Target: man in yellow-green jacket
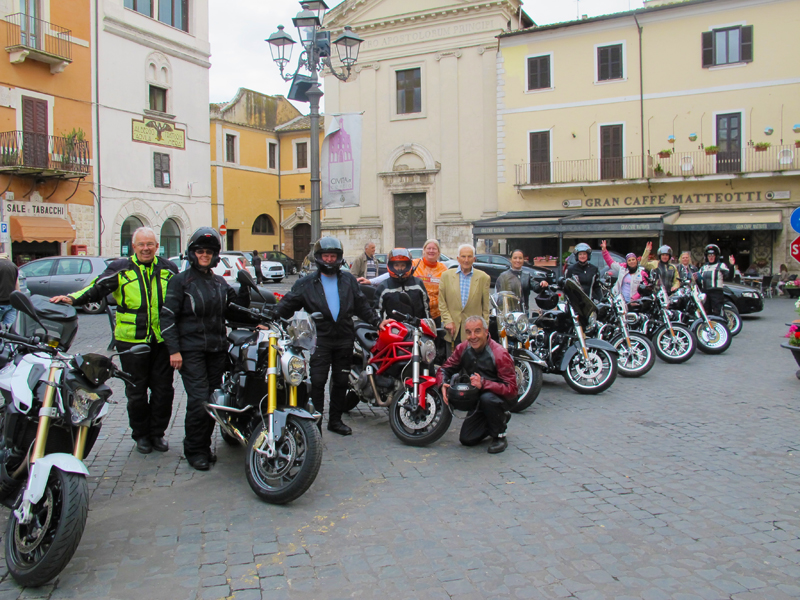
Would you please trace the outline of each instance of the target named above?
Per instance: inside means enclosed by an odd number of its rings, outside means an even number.
[[[157,257],[158,244],[154,231],[146,226],[134,231],[132,242],[135,256],[112,261],[102,274],[87,287],[70,295],[52,297],[50,302],[71,304],[77,306],[91,302],[98,302],[111,293],[117,302],[116,323],[114,333],[117,349],[122,352],[137,344],[150,344],[150,354],[140,355],[122,354],[120,359],[123,370],[132,376],[132,382],[126,384],[129,421],[137,451],[146,455],[154,450],[165,452],[169,449],[164,435],[171,416],[174,393],[173,384],[173,370],[170,365],[169,354],[161,334],[159,313],[166,295],[168,280],[179,271],[172,261]],[[148,388],[151,395],[148,402]]]

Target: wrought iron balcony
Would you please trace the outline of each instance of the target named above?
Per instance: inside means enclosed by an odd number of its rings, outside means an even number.
[[[646,155],[644,163],[644,174],[641,154],[609,159],[600,158],[542,163],[524,163],[516,165],[516,187],[538,187],[563,184],[619,181],[668,177],[681,177],[686,178],[722,174],[762,173],[800,170],[800,149],[792,145],[778,145],[760,150],[751,145],[738,152],[714,152],[710,150],[694,152],[673,152],[668,155]]]
[[[88,174],[90,165],[89,143],[72,138],[20,131],[0,132],[0,173],[12,173],[16,174],[72,178],[84,177]]]
[[[7,25],[7,43],[6,50],[10,55],[10,61],[15,64],[24,62],[28,58],[49,64],[52,73],[62,72],[66,66],[72,62],[72,44],[71,31],[62,27],[22,13],[16,13],[5,17]]]

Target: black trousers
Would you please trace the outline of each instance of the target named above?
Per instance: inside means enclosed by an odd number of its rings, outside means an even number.
[[[169,363],[169,353],[165,343],[150,343],[150,354],[136,355],[127,354],[119,357],[123,371],[132,375],[133,384],[126,382],[126,391],[128,415],[133,439],[164,437],[171,417],[174,395],[173,381],[174,371]],[[116,346],[119,352],[129,349],[136,344],[117,341]],[[148,389],[150,393],[148,400]]]
[[[469,446],[477,445],[488,436],[494,439],[505,433],[507,424],[507,413],[508,407],[506,401],[491,392],[483,392],[480,396],[478,408],[465,419],[461,429],[459,440],[462,445]]]
[[[345,405],[345,398],[348,387],[348,376],[352,362],[353,342],[343,346],[340,341],[333,342],[324,338],[318,338],[315,352],[310,359],[311,399],[315,408],[322,414],[324,410],[325,389],[329,374],[332,370],[332,380],[329,413],[329,422],[335,422],[340,421]]]
[[[723,289],[712,289],[707,291],[706,292],[706,301],[704,307],[707,313],[722,317],[722,312],[724,304],[724,293]]]
[[[211,457],[211,439],[216,422],[209,416],[204,407],[204,403],[208,402],[212,391],[221,387],[223,375],[227,364],[227,352],[181,351],[183,363],[180,370],[187,396],[185,423],[184,454],[188,460],[201,456]]]

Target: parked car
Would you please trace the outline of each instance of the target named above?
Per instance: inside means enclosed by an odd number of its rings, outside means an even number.
[[[476,264],[488,265],[480,269],[490,273],[490,275],[497,273],[493,278],[493,284],[499,275],[499,274],[511,268],[511,263],[510,258],[497,254],[476,254]],[[552,284],[555,280],[555,274],[551,269],[544,267],[538,267],[527,265],[523,265],[522,270],[525,272],[530,273],[533,278],[538,281],[547,281]]]
[[[439,261],[445,264],[448,268],[452,268],[454,266],[458,264],[457,260],[451,258],[443,253],[440,253]],[[408,250],[412,258],[413,259],[417,259],[422,257],[423,253],[423,248],[409,248]]]
[[[723,290],[726,302],[732,302],[740,314],[750,314],[762,311],[764,307],[764,297],[761,292],[751,287],[744,285],[732,283],[725,283]]]
[[[231,257],[238,262],[237,268],[247,270],[255,279],[255,269],[252,264],[251,259],[252,254],[239,251],[223,251],[219,253],[221,257],[227,256]]]
[[[220,256],[220,262],[212,269],[215,274],[222,276],[230,285],[236,282],[236,275],[241,266],[237,264],[237,258],[230,256]],[[178,267],[180,272],[190,267],[188,260],[181,255],[168,258]]]
[[[285,272],[282,264],[274,261],[262,260],[261,266],[262,276],[266,280],[278,283],[285,278]]]
[[[286,275],[293,275],[298,272],[297,265],[295,261],[283,252],[277,251],[267,251],[261,254],[268,261],[280,263],[283,267]]]
[[[376,253],[374,256],[374,259],[377,265],[378,271],[378,276],[379,276],[387,272],[387,260],[388,254],[383,253],[381,254]]]
[[[41,295],[49,297],[74,293],[89,285],[92,281],[106,269],[107,265],[116,258],[113,257],[69,256],[50,257],[34,260],[21,266],[19,270],[31,295]],[[113,303],[113,299],[109,297],[98,302],[89,303],[81,307],[87,314],[94,314],[104,311],[109,301]]]

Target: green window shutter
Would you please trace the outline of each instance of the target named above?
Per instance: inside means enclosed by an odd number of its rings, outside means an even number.
[[[743,62],[749,62],[753,61],[753,26],[741,26],[741,50],[740,57]]]
[[[713,33],[709,31],[707,32],[702,32],[702,67],[705,68],[713,66],[714,62]]]

